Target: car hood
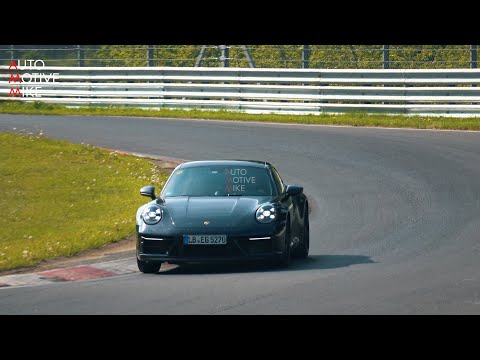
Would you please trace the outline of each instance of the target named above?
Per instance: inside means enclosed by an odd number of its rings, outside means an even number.
[[[272,200],[272,197],[248,197],[242,196],[240,197],[174,197],[166,199],[165,210],[171,218],[173,226],[178,227],[186,227],[209,226],[210,228],[227,227],[233,227],[255,221],[254,216],[255,212],[259,205]],[[208,221],[208,224],[203,223]]]

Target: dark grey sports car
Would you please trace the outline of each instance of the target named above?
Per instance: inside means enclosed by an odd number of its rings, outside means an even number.
[[[176,167],[170,176],[158,199],[153,186],[145,186],[140,191],[141,195],[150,197],[152,201],[140,207],[136,215],[137,242],[136,251],[138,267],[142,273],[157,273],[163,261],[178,264],[185,263],[228,262],[254,260],[270,261],[280,266],[288,266],[292,255],[304,258],[308,256],[309,248],[309,209],[308,200],[301,186],[284,184],[276,169],[270,163],[258,161],[224,160],[186,162]]]

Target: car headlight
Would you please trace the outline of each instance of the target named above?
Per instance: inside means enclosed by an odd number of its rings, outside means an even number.
[[[264,204],[257,209],[256,214],[256,218],[258,222],[263,223],[269,223],[273,221],[277,216],[277,212],[272,204]]]
[[[150,205],[145,208],[142,212],[141,216],[143,220],[146,224],[151,225],[158,223],[161,220],[162,216],[162,211],[158,206],[154,205]]]

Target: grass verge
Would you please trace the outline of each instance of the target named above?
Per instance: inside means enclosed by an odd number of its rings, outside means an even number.
[[[134,233],[136,208],[149,200],[140,196],[138,191],[141,186],[152,184],[160,189],[169,173],[160,169],[148,160],[128,155],[118,154],[87,145],[72,144],[64,141],[51,140],[35,134],[22,134],[0,133],[0,143],[2,147],[0,154],[0,230],[0,271],[21,267],[37,265],[41,260],[73,255],[85,249],[100,247],[105,244],[117,241]]]
[[[218,120],[251,121],[306,124],[363,126],[404,128],[433,129],[468,130],[480,130],[480,118],[429,117],[425,116],[385,115],[358,113],[353,113],[334,115],[327,114],[317,115],[290,115],[268,114],[250,114],[232,111],[179,110],[166,109],[154,110],[126,107],[97,107],[91,106],[72,108],[57,104],[49,104],[38,101],[31,103],[16,101],[0,101],[0,113],[15,114],[73,115],[100,115],[155,117],[206,119]]]

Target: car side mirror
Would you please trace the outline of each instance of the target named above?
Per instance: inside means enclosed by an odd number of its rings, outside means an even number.
[[[140,194],[143,196],[149,197],[153,200],[157,199],[156,198],[155,193],[155,187],[153,186],[145,186],[140,189]]]
[[[302,186],[294,185],[287,185],[285,192],[286,195],[293,196],[301,194],[303,192],[303,188]]]

